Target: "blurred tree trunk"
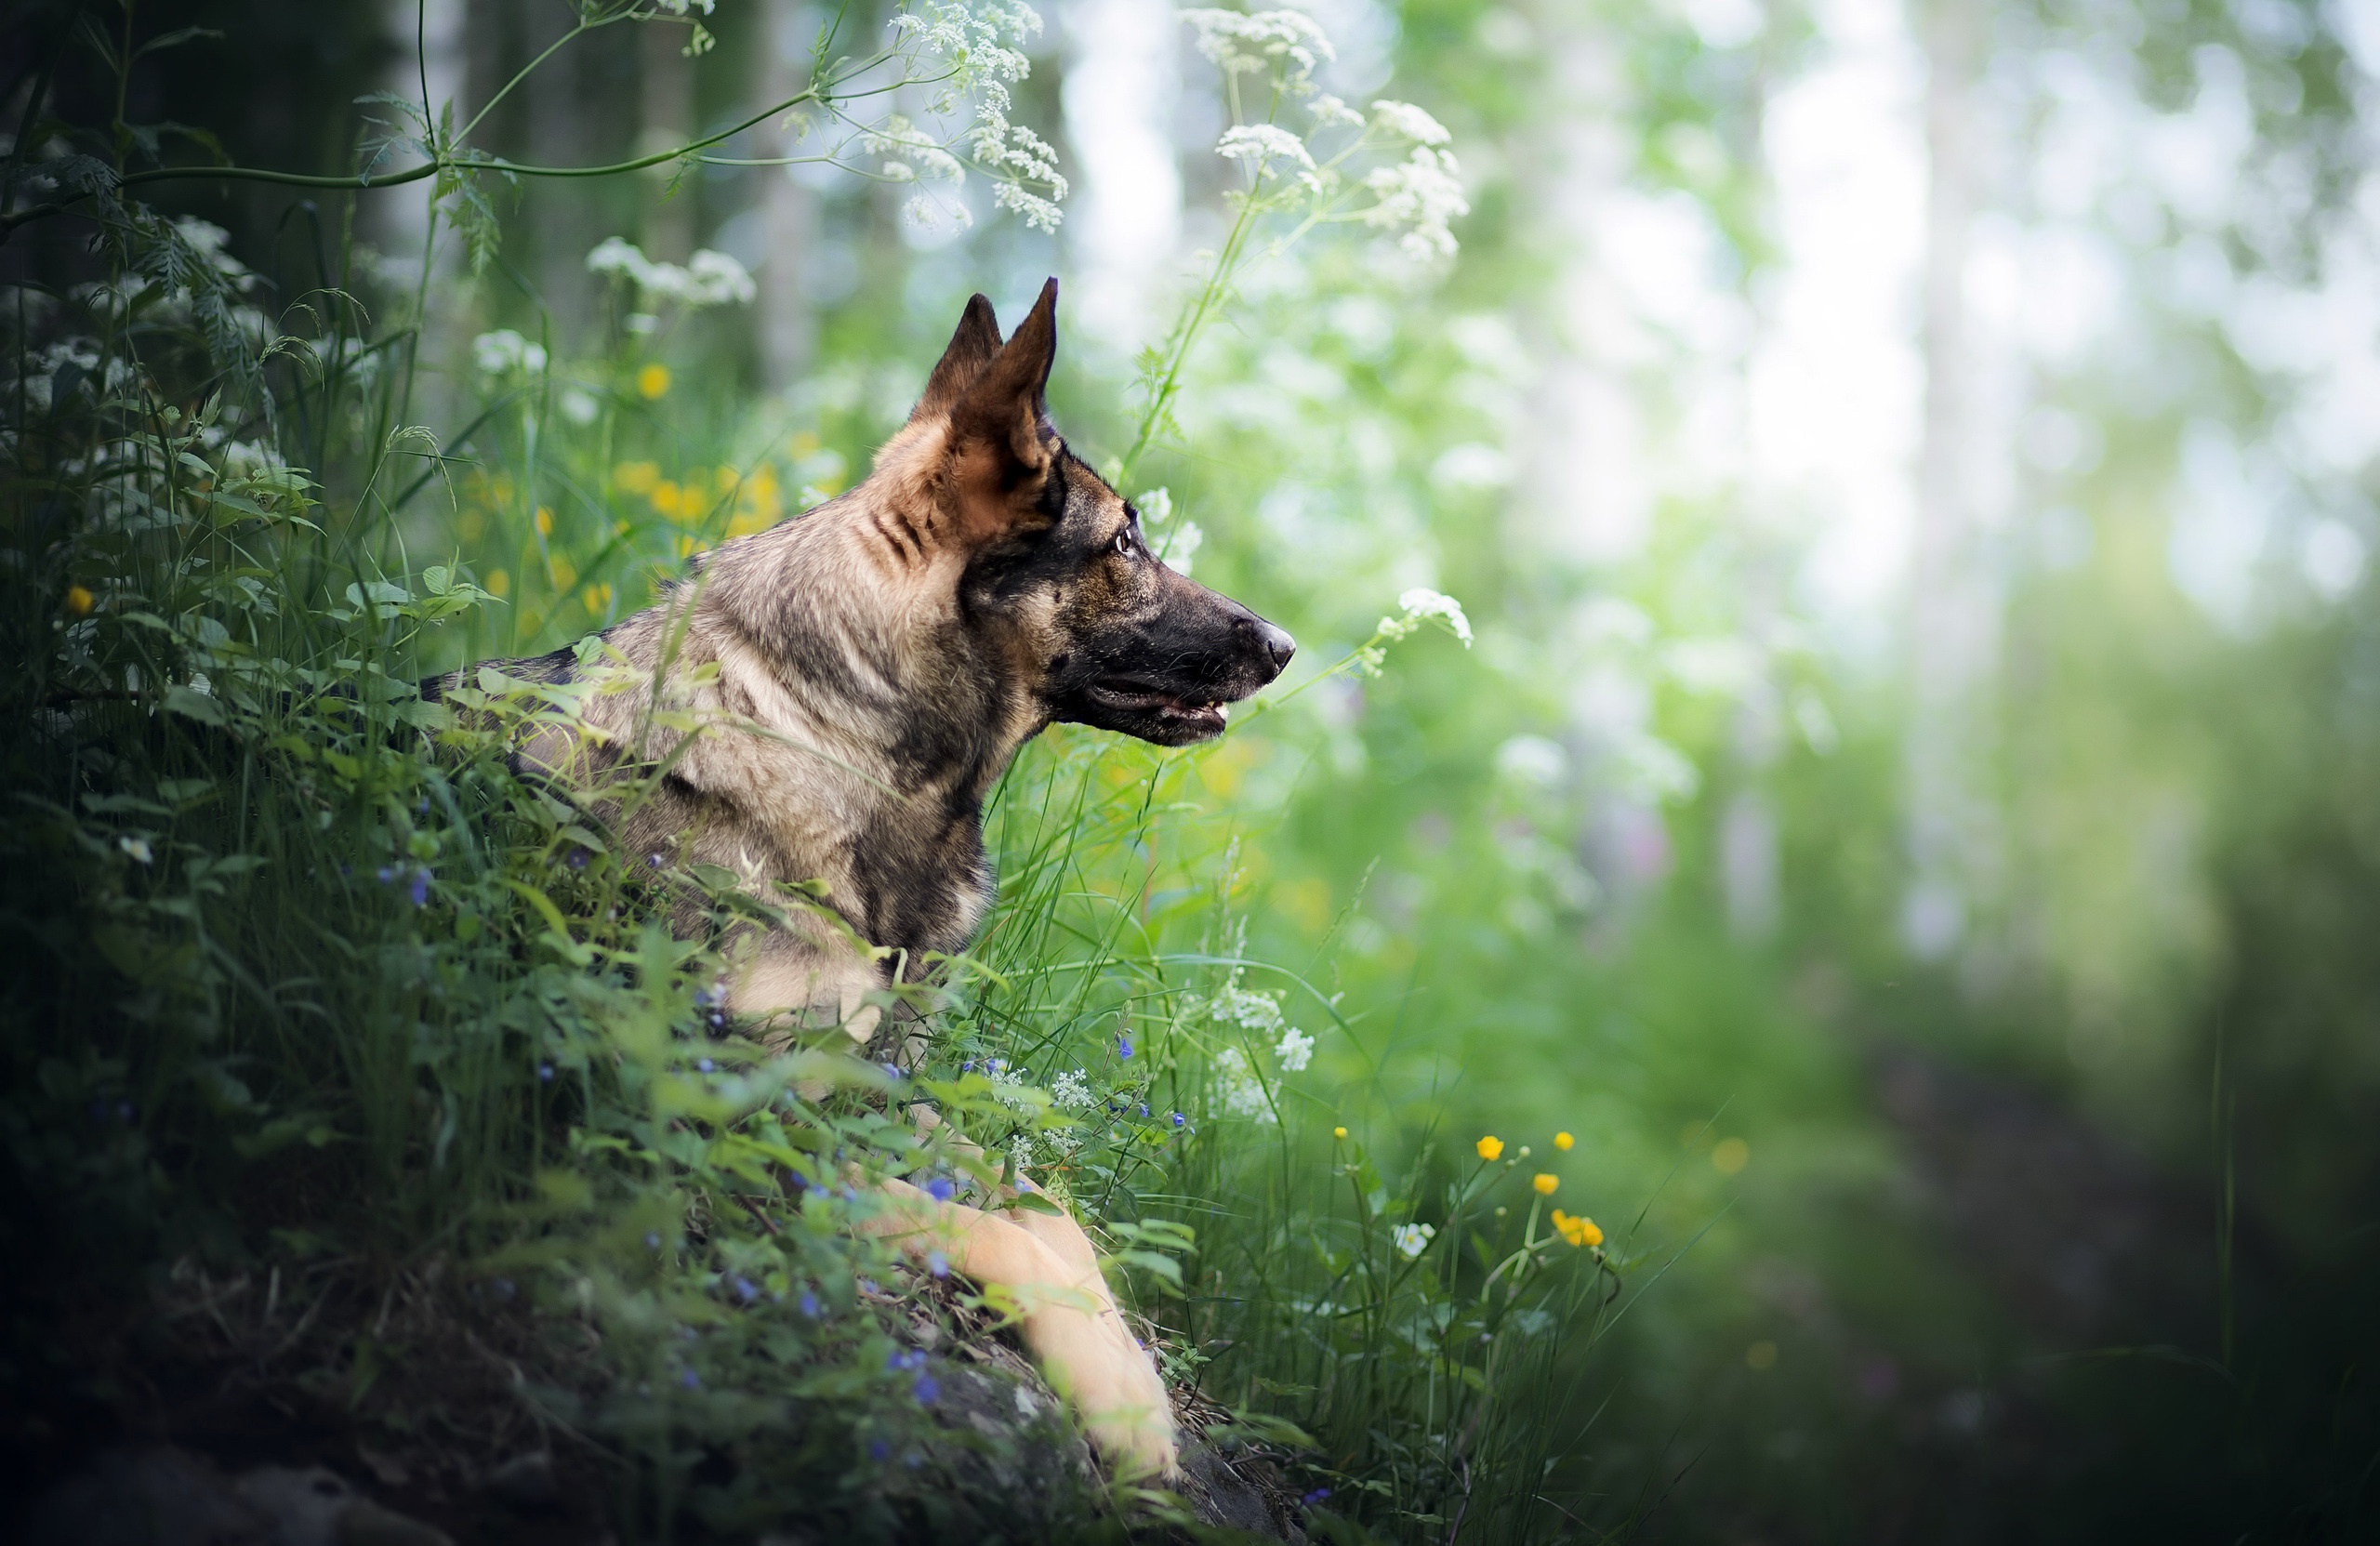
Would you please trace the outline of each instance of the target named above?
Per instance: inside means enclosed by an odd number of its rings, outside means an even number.
[[[1923,350],[1926,382],[1908,621],[1911,706],[1906,742],[1907,839],[1911,874],[1901,913],[1904,940],[1922,958],[1950,956],[1967,932],[1984,807],[1975,786],[1982,768],[1980,692],[1996,649],[1997,601],[1977,546],[1976,380],[1980,365],[1965,293],[1977,198],[1977,87],[1990,10],[1977,0],[1919,0],[1916,18],[1927,69],[1925,120],[1928,185],[1924,276]]]
[[[765,387],[779,392],[800,381],[809,370],[813,338],[813,323],[806,284],[809,254],[817,238],[816,195],[795,179],[792,167],[761,169],[756,172],[764,252],[755,270],[760,365]],[[802,0],[764,0],[761,60],[758,91],[761,102],[782,101],[800,88],[806,74],[806,52],[810,40]],[[783,118],[762,125],[755,136],[756,155],[766,157],[799,154],[801,148]]]
[[[694,61],[684,55],[687,33],[678,26],[649,24],[637,28],[641,50],[640,73],[641,116],[638,154],[652,154],[683,143],[692,137],[695,115]],[[681,169],[675,163],[664,163],[644,174],[654,180],[655,197],[646,212],[642,245],[650,257],[682,264],[692,255],[694,240],[694,178],[690,175],[672,195],[663,196]]]

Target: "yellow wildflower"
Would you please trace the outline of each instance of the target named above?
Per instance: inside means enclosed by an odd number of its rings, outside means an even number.
[[[1750,1151],[1748,1143],[1740,1138],[1728,1138],[1718,1143],[1712,1152],[1711,1162],[1719,1172],[1726,1175],[1733,1175],[1741,1171],[1749,1162]]]
[[[1550,1196],[1555,1191],[1559,1183],[1558,1177],[1550,1173],[1538,1173],[1533,1177],[1532,1185],[1539,1194]]]
[[[1475,1146],[1477,1154],[1483,1160],[1493,1161],[1501,1156],[1504,1149],[1504,1143],[1499,1138],[1491,1135],[1485,1136],[1478,1140]]]
[[[649,363],[641,369],[636,377],[636,386],[641,395],[648,400],[656,400],[666,394],[671,384],[671,374],[667,366],[657,363]]]
[[[76,616],[87,615],[95,607],[95,597],[89,589],[80,585],[74,585],[69,588],[65,597],[66,609]]]
[[[1569,1214],[1559,1209],[1551,1210],[1551,1222],[1562,1237],[1574,1247],[1581,1249],[1602,1245],[1605,1237],[1603,1232],[1591,1219]]]
[[[501,599],[509,594],[509,577],[508,572],[502,569],[496,569],[489,573],[484,582],[485,588],[492,596]]]
[[[623,491],[631,494],[641,494],[651,491],[660,481],[660,470],[656,463],[648,460],[619,463],[614,470],[614,480],[616,486]]]
[[[554,515],[551,508],[540,506],[536,509],[534,519],[536,531],[542,535],[550,535],[554,526]]]
[[[1333,1128],[1333,1136],[1335,1140],[1344,1140],[1348,1135],[1348,1130],[1343,1125]]]
[[[1557,1150],[1567,1152],[1574,1146],[1575,1140],[1572,1134],[1567,1131],[1560,1131],[1555,1134],[1554,1141],[1554,1146]]]
[[[653,485],[649,496],[650,503],[656,512],[674,518],[692,507],[693,500],[681,500],[681,491],[679,484],[673,481],[663,480]]]

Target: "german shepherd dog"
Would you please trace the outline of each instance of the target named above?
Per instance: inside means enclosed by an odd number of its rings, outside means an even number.
[[[981,835],[983,801],[1024,743],[1055,721],[1087,724],[1172,747],[1222,734],[1227,708],[1276,679],[1295,649],[1287,633],[1169,568],[1147,547],[1134,509],[1068,448],[1049,419],[1044,394],[1056,350],[1056,280],[1005,344],[989,301],[974,295],[906,426],[879,450],[871,476],[833,501],[701,556],[656,605],[607,629],[602,638],[623,682],[634,668],[641,686],[590,696],[578,727],[536,731],[516,752],[523,771],[599,789],[607,771],[667,763],[658,792],[614,816],[625,852],[725,866],[763,897],[778,883],[823,882],[823,905],[849,929],[801,919],[747,942],[728,1003],[744,1019],[844,1026],[857,1042],[873,1037],[887,990],[970,943],[995,894]],[[1150,1357],[1125,1328],[1083,1230],[1069,1217],[942,1203],[898,1180],[884,1184],[897,1201],[870,1225],[920,1258],[938,1249],[969,1278],[1014,1289],[1030,1308],[1020,1328],[1029,1347],[1114,1465],[1128,1474],[1171,1475],[1177,1456],[1169,1400]],[[530,681],[563,682],[585,669],[568,651],[498,667]]]

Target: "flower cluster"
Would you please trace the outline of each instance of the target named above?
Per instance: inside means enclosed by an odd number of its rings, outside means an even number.
[[[1366,177],[1365,185],[1379,200],[1364,216],[1366,223],[1377,229],[1398,231],[1398,247],[1418,263],[1452,258],[1458,245],[1448,225],[1452,219],[1470,213],[1455,158],[1450,152],[1416,144],[1404,163],[1377,167]]]
[[[1335,59],[1335,51],[1320,26],[1302,12],[1281,9],[1248,13],[1210,8],[1183,10],[1181,18],[1196,30],[1197,51],[1229,74],[1252,73],[1284,68],[1283,88],[1300,96],[1311,89],[1311,75],[1320,63]]]
[[[1569,1214],[1559,1209],[1551,1210],[1550,1220],[1558,1234],[1571,1246],[1581,1249],[1600,1246],[1605,1238],[1604,1233],[1591,1219]]]
[[[474,364],[482,374],[496,377],[507,377],[518,374],[535,376],[544,372],[548,362],[547,350],[540,345],[527,340],[517,330],[499,329],[476,337],[471,347]]]
[[[1376,630],[1382,639],[1393,641],[1408,637],[1431,619],[1438,619],[1467,649],[1473,644],[1474,633],[1460,601],[1431,588],[1416,588],[1405,591],[1398,597],[1399,616],[1382,618]]]
[[[585,265],[592,272],[627,278],[643,294],[698,309],[725,304],[749,304],[757,296],[757,286],[748,271],[733,257],[707,249],[694,253],[685,267],[650,259],[635,245],[617,236],[606,239],[588,253]]]
[[[977,164],[995,179],[995,205],[1021,216],[1035,229],[1055,232],[1063,218],[1060,205],[1070,192],[1051,148],[1029,128],[1009,122],[1012,102],[1010,86],[1029,76],[1030,61],[1020,45],[1042,32],[1042,19],[1029,6],[991,2],[973,5],[939,3],[894,17],[892,26],[948,63],[949,70],[930,107],[937,114],[952,113],[970,94],[976,99],[973,122],[963,136]],[[902,181],[919,172],[957,184],[964,180],[963,166],[946,151],[895,116],[864,139],[871,152],[891,157],[884,173]],[[962,205],[942,205],[920,195],[906,207],[911,218],[929,224],[945,216],[964,227],[972,218]]]
[[[1425,1222],[1408,1222],[1395,1225],[1392,1231],[1392,1238],[1396,1250],[1408,1259],[1418,1259],[1435,1235],[1435,1227]]]

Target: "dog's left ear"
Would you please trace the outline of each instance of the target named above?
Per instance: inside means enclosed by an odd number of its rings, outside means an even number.
[[[1046,387],[1055,355],[1057,280],[1050,278],[1033,309],[950,410],[950,441],[964,528],[975,540],[991,541],[1050,521],[1040,499],[1057,451],[1057,437],[1046,412]]]

